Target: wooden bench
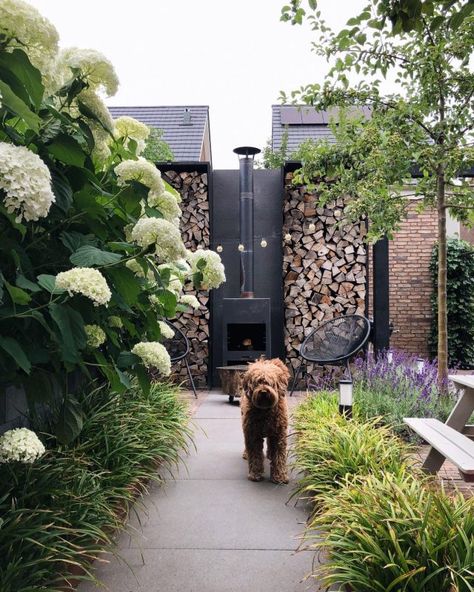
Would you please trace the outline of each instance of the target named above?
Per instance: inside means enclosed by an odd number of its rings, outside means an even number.
[[[474,442],[460,432],[436,419],[428,418],[405,418],[404,421],[418,434],[437,451],[445,458],[449,460],[458,467],[463,479],[470,482],[474,482]]]

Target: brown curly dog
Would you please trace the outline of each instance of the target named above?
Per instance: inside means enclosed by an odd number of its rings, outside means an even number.
[[[244,458],[247,458],[249,470],[248,479],[254,481],[261,481],[263,477],[264,464],[263,451],[263,439],[267,437],[267,456],[270,460],[271,470],[271,480],[276,483],[288,483],[287,464],[287,444],[288,410],[286,398],[286,393],[290,375],[282,361],[278,359],[259,360],[249,365],[242,382],[243,395],[240,402],[245,446]]]

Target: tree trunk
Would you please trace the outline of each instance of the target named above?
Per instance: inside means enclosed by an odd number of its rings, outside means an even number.
[[[448,348],[447,325],[447,249],[446,226],[445,180],[443,171],[439,171],[437,177],[437,200],[438,222],[438,326],[438,385],[441,391],[445,391],[447,387],[448,367]]]

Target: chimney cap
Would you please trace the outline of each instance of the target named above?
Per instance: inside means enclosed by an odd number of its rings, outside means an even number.
[[[261,150],[255,147],[247,146],[242,146],[234,149],[233,152],[239,155],[247,156],[251,155],[255,155],[261,152]]]

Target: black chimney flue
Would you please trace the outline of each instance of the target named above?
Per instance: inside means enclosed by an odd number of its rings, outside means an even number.
[[[254,258],[253,254],[254,232],[254,195],[253,170],[254,156],[260,152],[259,148],[245,146],[234,149],[234,151],[239,157],[239,189],[240,211],[240,271],[241,281],[240,296],[243,298],[254,298]]]

